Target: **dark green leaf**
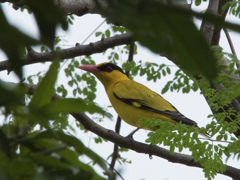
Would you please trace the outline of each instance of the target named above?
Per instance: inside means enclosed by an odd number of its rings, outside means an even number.
[[[60,140],[69,145],[74,147],[80,155],[83,154],[85,154],[101,167],[105,170],[107,170],[107,167],[104,160],[99,156],[91,150],[85,146],[84,145],[81,141],[74,137],[63,133],[64,132],[56,131],[57,137],[59,137],[59,141]],[[48,131],[45,131],[41,133],[35,138],[49,138],[56,137],[52,132]]]
[[[41,154],[38,154],[30,156],[32,160],[33,160],[38,163],[45,166],[51,166],[57,168],[67,169],[71,169],[71,166],[69,164],[62,162],[58,159],[54,157],[42,155]]]
[[[3,132],[1,128],[0,130],[0,149],[4,154],[5,152],[5,154],[9,159],[11,156],[11,150],[9,142],[7,138]]]
[[[0,33],[0,40],[1,38],[0,44],[0,48],[5,52],[9,59],[9,66],[10,64],[9,71],[13,70],[17,75],[21,80],[22,78],[22,68],[21,59],[24,54],[25,54],[25,47],[29,47],[33,45],[37,45],[38,41],[24,34],[16,28],[9,24],[6,19],[4,15],[1,6],[0,9],[0,20],[1,24]]]
[[[171,71],[169,67],[166,68],[168,69],[166,69],[168,74],[171,74]]]
[[[59,62],[55,60],[51,65],[49,70],[43,78],[38,87],[35,91],[32,98],[30,104],[29,102],[29,107],[31,107],[37,110],[49,102],[50,102],[51,99],[54,91],[54,88],[55,82],[57,78],[58,69],[60,66]]]
[[[81,169],[81,173],[78,174],[82,176],[91,176],[89,177],[85,177],[88,179],[97,179],[95,180],[99,179],[99,180],[104,178],[101,177],[97,174],[96,173],[90,165],[86,165],[86,164],[80,162],[79,159],[79,154],[75,151],[69,149],[65,149],[65,150],[58,152],[59,155],[76,167],[80,168]]]
[[[73,25],[73,23],[71,19],[69,17],[68,20],[69,24]]]
[[[104,111],[104,110],[97,106],[93,103],[86,104],[82,99],[58,99],[56,100],[51,102],[42,107],[40,110],[44,115],[49,116],[47,115],[52,115],[60,113],[67,113],[80,112],[84,112],[86,111],[90,113],[98,113],[108,117],[109,118],[113,117],[108,113]]]
[[[1,179],[6,180],[11,180],[9,179],[4,175],[7,175],[9,172],[9,168],[10,160],[9,160],[4,152],[0,151],[0,157],[1,161],[0,166],[0,179],[3,180]]]
[[[163,68],[162,72],[163,76],[166,76],[166,72]]]
[[[43,43],[47,45],[53,50],[56,27],[59,24],[61,24],[63,29],[66,30],[68,29],[68,24],[65,17],[64,17],[62,12],[60,12],[59,8],[55,5],[53,0],[43,0],[39,1],[31,0],[26,0],[26,3],[33,12],[37,22],[39,30],[40,30],[41,40]]]
[[[47,48],[45,46],[41,46],[41,52],[45,52],[43,51]]]
[[[10,174],[11,175],[13,179],[19,179],[19,177],[29,177],[23,179],[29,180],[34,178],[36,173],[35,166],[35,164],[30,160],[32,159],[24,158],[15,158],[11,163],[9,169],[10,172],[15,172]]]
[[[214,78],[217,73],[217,69],[213,55],[205,39],[202,34],[191,21],[191,12],[176,6],[169,6],[164,4],[145,1],[136,2],[128,1],[120,1],[113,10],[115,19],[120,22],[131,30],[135,38],[143,45],[147,47],[154,52],[159,53],[164,53],[178,57],[178,62],[183,68],[192,73],[195,74],[201,73],[208,78]]]
[[[1,96],[0,101],[0,106],[13,105],[22,105],[24,102],[24,97],[28,90],[28,88],[23,84],[19,84],[17,85],[13,83],[6,83],[0,80],[0,92]]]

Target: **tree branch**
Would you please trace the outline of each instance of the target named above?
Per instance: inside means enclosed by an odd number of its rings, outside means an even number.
[[[230,36],[228,31],[225,27],[224,30],[224,31],[228,41],[229,45],[231,49],[233,55],[234,54],[236,57],[236,59],[238,59],[235,49]],[[236,63],[237,68],[239,69],[239,65],[240,64]]]
[[[178,163],[183,164],[188,166],[202,168],[199,162],[195,162],[192,156],[178,153],[174,153],[170,154],[169,150],[156,146],[154,146],[130,140],[118,134],[111,130],[105,128],[99,125],[89,118],[86,114],[82,113],[71,113],[72,116],[78,121],[88,130],[118,145],[118,146],[130,149],[139,153],[149,154],[149,155],[163,158],[173,163]],[[235,168],[227,165],[225,165],[226,169],[226,171],[222,173],[219,173],[230,177],[234,179],[239,180],[240,178],[240,169]],[[32,95],[37,87],[36,85],[30,84],[25,84],[29,89],[28,94]],[[54,94],[52,100],[64,98],[56,94]]]
[[[216,27],[215,26],[213,35],[211,45],[219,45],[220,37],[221,32],[222,28]],[[219,15],[221,19],[225,20],[229,7],[226,11],[222,12],[222,8],[225,4],[226,3],[229,1],[232,1],[230,0],[221,0],[219,3],[218,11],[218,15]]]
[[[214,24],[212,24],[208,22],[203,21],[201,26],[201,30],[205,38],[209,45],[211,44],[213,36],[214,30]],[[210,0],[209,3],[206,13],[212,14],[217,16],[218,14],[219,0]]]
[[[58,51],[52,52],[42,53],[34,52],[36,51],[27,54],[27,55],[22,58],[22,66],[41,62],[46,62],[54,60],[54,58],[59,58],[59,60],[72,58],[83,55],[89,55],[106,51],[109,48],[125,44],[129,44],[133,41],[132,34],[130,33],[124,33],[126,34],[118,35],[109,38],[103,39],[97,42],[88,44],[89,45],[79,45],[77,42],[76,47],[75,47],[64,49]],[[10,71],[9,68],[9,62],[10,61],[7,60],[0,62],[0,71],[6,70]]]
[[[54,0],[55,3],[57,7],[67,15],[72,14],[79,16],[82,16],[86,14],[98,14],[107,13],[111,12],[111,10],[108,6],[108,1],[106,0]],[[0,0],[0,2],[8,2],[13,4],[13,8],[17,10],[19,8],[23,8],[30,9],[26,5],[24,0]],[[163,3],[170,3],[182,5],[184,6],[188,2],[185,0],[157,0],[158,2]]]

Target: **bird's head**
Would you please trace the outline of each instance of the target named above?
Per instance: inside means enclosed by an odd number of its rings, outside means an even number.
[[[124,73],[122,69],[118,66],[114,64],[105,62],[97,65],[83,65],[78,67],[78,68],[92,73],[99,79],[106,89],[111,85],[112,85],[120,81],[124,80],[128,80],[128,78]]]

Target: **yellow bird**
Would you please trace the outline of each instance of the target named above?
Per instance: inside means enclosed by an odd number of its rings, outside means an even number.
[[[189,119],[183,115],[171,104],[167,101],[161,96],[147,87],[141,84],[131,80],[126,76],[121,68],[116,65],[109,63],[102,63],[98,65],[82,65],[77,68],[93,73],[101,82],[104,86],[109,99],[113,107],[121,119],[122,119],[127,123],[133,126],[144,129],[155,131],[158,128],[154,127],[144,127],[142,123],[138,121],[144,117],[149,118],[160,119],[163,121],[169,121],[176,124],[180,122],[184,124],[197,127],[197,123],[194,121]]]

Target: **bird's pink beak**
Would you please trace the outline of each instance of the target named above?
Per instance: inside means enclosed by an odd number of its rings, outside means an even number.
[[[101,71],[96,67],[98,66],[95,65],[81,65],[83,66],[79,66],[78,68],[92,73],[97,73]]]

